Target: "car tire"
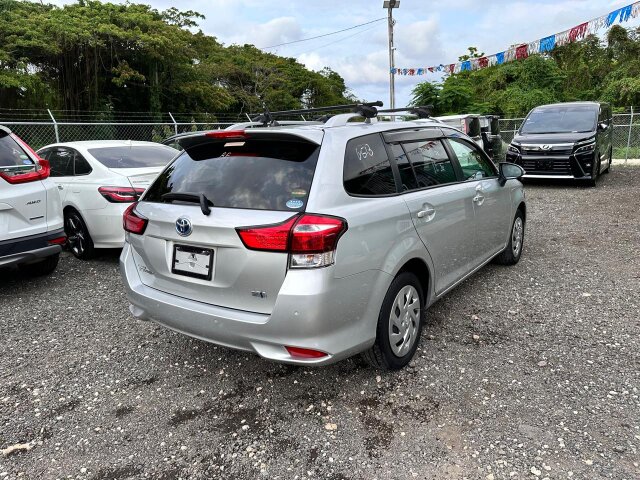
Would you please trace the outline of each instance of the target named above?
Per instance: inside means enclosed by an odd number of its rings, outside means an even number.
[[[375,343],[370,349],[362,354],[362,358],[370,365],[377,369],[384,370],[399,370],[406,366],[412,359],[418,346],[422,329],[425,303],[423,290],[419,280],[413,273],[403,272],[396,277],[391,284],[383,301],[377,324]],[[417,311],[415,304],[416,300],[418,302]],[[393,340],[392,335],[399,335]]]
[[[93,257],[95,251],[93,242],[85,223],[80,214],[75,210],[68,210],[64,216],[65,232],[68,238],[67,245],[75,257],[83,260],[87,260]]]
[[[60,254],[55,254],[35,263],[28,264],[22,265],[19,268],[20,271],[25,274],[32,277],[49,275],[55,270],[58,264],[59,260]]]
[[[597,181],[599,177],[600,173],[601,165],[600,155],[599,152],[596,152],[596,158],[598,158],[598,160],[595,166],[591,179],[587,180],[587,185],[590,187],[596,187],[597,185]]]
[[[521,257],[524,246],[525,230],[525,221],[523,212],[519,209],[516,213],[511,230],[508,244],[504,251],[495,258],[495,262],[502,265],[514,265],[518,263]]]
[[[610,173],[611,165],[612,165],[613,155],[612,146],[609,150],[609,155],[607,168],[605,169],[603,173],[606,174]]]

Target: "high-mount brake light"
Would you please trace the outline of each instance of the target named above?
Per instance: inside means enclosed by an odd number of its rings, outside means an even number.
[[[290,218],[281,224],[251,227],[244,227],[236,229],[245,247],[252,250],[290,253],[289,268],[317,268],[332,265],[335,259],[335,253],[339,239],[348,228],[346,221],[338,217],[310,214],[304,214]]]
[[[205,133],[205,137],[220,139],[243,139],[248,138],[244,130],[221,130],[219,131],[214,131]]]
[[[145,190],[144,188],[121,187],[109,186],[103,186],[98,188],[99,193],[108,201],[111,203],[128,203],[136,201]]]
[[[38,155],[30,146],[16,135],[12,133],[11,136],[22,148],[31,154],[31,159],[35,158],[35,162],[32,170],[26,172],[21,168],[6,168],[0,169],[0,177],[11,184],[21,184],[45,179],[49,177],[50,173],[50,165],[48,161],[41,158]]]
[[[123,215],[123,227],[125,231],[133,234],[142,235],[147,227],[148,221],[149,220],[137,213],[135,209],[137,205],[137,202],[130,205],[125,211]]]

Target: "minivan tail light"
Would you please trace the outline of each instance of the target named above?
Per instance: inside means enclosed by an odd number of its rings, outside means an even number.
[[[137,201],[141,194],[144,193],[145,189],[141,188],[121,187],[107,186],[103,186],[98,188],[99,193],[108,201],[111,203],[128,203]]]
[[[143,234],[146,228],[148,221],[148,219],[137,213],[136,209],[137,203],[132,203],[125,211],[123,215],[123,227],[125,231],[131,233],[139,235]]]
[[[347,229],[346,221],[338,217],[310,214],[304,214],[299,216],[295,216],[279,224],[263,226],[237,228],[238,233],[245,247],[252,250],[290,253],[290,259],[289,264],[290,268],[317,268],[333,264],[335,259],[335,252],[339,238]]]
[[[48,161],[41,158],[38,155],[30,146],[16,135],[12,133],[11,136],[21,147],[32,155],[31,159],[35,159],[34,167],[33,170],[23,173],[23,170],[10,168],[0,169],[0,177],[2,178],[11,184],[21,184],[45,179],[49,177],[50,173],[50,165]]]

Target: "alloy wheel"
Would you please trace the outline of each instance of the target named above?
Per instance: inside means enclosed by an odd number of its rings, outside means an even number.
[[[80,256],[84,253],[86,246],[86,241],[84,229],[79,218],[75,215],[67,216],[67,234],[69,246],[72,251],[76,256]]]
[[[513,254],[516,259],[519,255],[522,247],[524,232],[524,225],[521,217],[517,217],[514,223],[512,233],[512,244]]]

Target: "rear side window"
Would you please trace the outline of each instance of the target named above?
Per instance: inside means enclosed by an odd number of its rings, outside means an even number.
[[[54,148],[48,155],[48,159],[50,163],[51,172],[50,177],[59,177],[74,176],[74,153],[71,149],[65,148]]]
[[[387,195],[396,193],[396,185],[390,161],[380,134],[374,134],[352,139],[347,143],[343,175],[344,188],[347,192],[354,195],[375,196]]]
[[[92,156],[107,168],[132,168],[161,167],[167,165],[177,153],[176,150],[166,146],[133,146],[125,146],[94,148],[87,150]]]
[[[429,187],[444,184],[456,182],[457,178],[453,165],[449,157],[440,140],[427,140],[427,141],[408,143],[403,145],[406,152],[413,166],[417,179],[419,188]]]
[[[92,172],[91,167],[87,161],[83,156],[76,152],[75,155],[75,164],[74,171],[75,175],[86,175]]]
[[[295,140],[290,141],[257,139],[248,139],[243,141],[221,142],[208,142],[184,152],[158,177],[144,196],[144,201],[163,202],[163,195],[170,193],[203,194],[217,207],[286,211],[303,211],[306,205],[318,157],[319,146],[308,142]]]
[[[24,168],[31,167],[35,164],[33,161],[13,138],[9,135],[4,134],[4,132],[0,130],[0,167],[16,167],[18,166]]]

